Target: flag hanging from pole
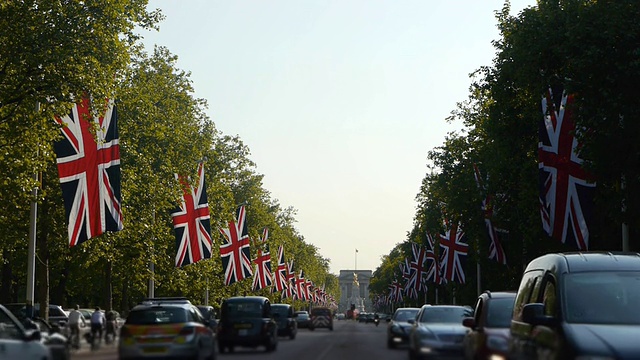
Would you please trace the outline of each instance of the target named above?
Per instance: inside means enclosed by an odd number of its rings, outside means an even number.
[[[210,215],[206,190],[206,186],[204,172],[204,165],[201,161],[198,166],[198,182],[194,189],[188,182],[188,178],[175,174],[176,179],[181,183],[183,191],[183,196],[181,204],[172,212],[172,218],[175,232],[177,253],[175,260],[175,267],[181,267],[194,263],[204,259],[211,258],[212,248],[212,242],[210,224]]]
[[[230,221],[227,228],[220,228],[219,230],[226,242],[220,246],[220,253],[222,258],[223,268],[225,272],[225,285],[229,285],[233,283],[238,282],[248,277],[252,276],[250,254],[250,242],[246,220],[246,212],[244,206],[240,206],[237,211],[236,218],[238,222]]]
[[[123,229],[123,221],[121,205],[120,164],[119,141],[117,123],[117,112],[113,101],[109,101],[106,113],[101,117],[92,117],[90,110],[90,100],[84,97],[80,102],[74,105],[70,114],[63,117],[55,117],[55,121],[62,126],[63,139],[54,144],[60,183],[65,206],[68,229],[69,246],[72,247],[108,231],[118,231]],[[92,126],[96,129],[95,136],[91,131]]]

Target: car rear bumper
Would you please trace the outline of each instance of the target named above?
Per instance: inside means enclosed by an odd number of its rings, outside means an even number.
[[[184,345],[168,344],[146,344],[142,345],[119,346],[118,351],[119,359],[153,359],[157,358],[168,359],[180,359],[196,357],[198,355],[199,349],[195,344]]]

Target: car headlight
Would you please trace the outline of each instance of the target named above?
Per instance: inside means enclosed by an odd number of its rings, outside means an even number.
[[[487,339],[487,347],[492,350],[496,350],[502,352],[506,352],[508,349],[508,341],[506,338],[499,336],[489,336]]]

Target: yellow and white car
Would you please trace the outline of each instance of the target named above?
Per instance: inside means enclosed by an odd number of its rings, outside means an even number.
[[[187,300],[183,298],[154,298],[146,300],[132,309],[129,313],[124,325],[120,331],[118,349],[119,359],[142,358],[178,358],[215,359],[215,334],[208,325],[208,321],[203,318],[199,310]]]

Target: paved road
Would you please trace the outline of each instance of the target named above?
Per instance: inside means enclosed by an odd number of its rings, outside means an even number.
[[[382,323],[377,327],[373,324],[358,323],[353,321],[334,321],[334,332],[326,329],[318,329],[311,331],[301,328],[296,339],[280,338],[277,350],[271,353],[264,352],[264,346],[255,349],[247,348],[236,348],[233,353],[217,354],[217,359],[228,360],[260,359],[279,360],[299,359],[312,360],[396,360],[409,358],[407,348],[389,350],[386,345],[386,323]],[[72,359],[95,359],[100,360],[117,359],[116,346],[104,346],[94,353],[84,348],[72,355]]]

